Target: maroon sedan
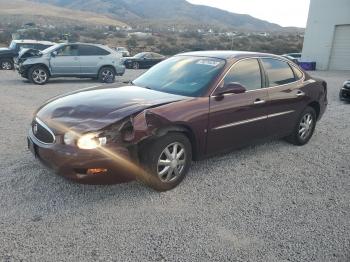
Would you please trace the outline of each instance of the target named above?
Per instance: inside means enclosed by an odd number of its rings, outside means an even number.
[[[82,90],[53,99],[38,109],[29,131],[28,145],[35,157],[67,178],[87,183],[100,183],[123,182],[138,179],[161,191],[172,189],[182,181],[189,168],[191,161],[237,148],[268,137],[285,138],[294,145],[305,145],[312,137],[317,121],[322,117],[327,105],[327,85],[324,81],[312,78],[291,61],[275,55],[245,52],[213,51],[188,53],[175,56],[160,63],[138,78],[128,86],[118,88],[111,86],[100,88]]]

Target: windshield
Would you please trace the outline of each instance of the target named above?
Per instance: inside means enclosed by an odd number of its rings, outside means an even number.
[[[46,54],[47,54],[53,51],[54,50],[55,50],[62,46],[64,44],[58,44],[54,45],[50,47],[45,49],[46,50],[41,51],[41,53]]]
[[[225,64],[225,60],[213,58],[201,57],[175,56],[158,64],[132,82],[136,85],[147,88],[168,93],[194,97],[201,96],[211,82],[222,70]]]

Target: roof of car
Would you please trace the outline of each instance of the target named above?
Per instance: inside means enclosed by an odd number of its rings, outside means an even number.
[[[18,43],[31,44],[35,43],[38,44],[51,45],[55,45],[56,43],[48,41],[44,41],[32,40],[26,39],[23,39],[19,40],[13,40],[13,42]]]
[[[82,45],[86,45],[101,46],[105,47],[108,45],[99,44],[95,43],[79,42],[66,42],[62,44],[73,45],[77,45],[75,44]]]
[[[226,60],[231,59],[245,57],[279,57],[276,55],[265,53],[254,52],[242,51],[197,51],[195,52],[190,52],[179,54],[180,55],[192,56],[209,57],[213,58],[226,59]]]

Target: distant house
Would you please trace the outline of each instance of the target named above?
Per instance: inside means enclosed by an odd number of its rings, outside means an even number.
[[[139,32],[135,32],[127,34],[130,36],[138,37],[136,38],[144,39],[152,37],[152,34],[151,33]]]
[[[123,26],[123,29],[127,31],[131,31],[134,29],[130,26]]]
[[[260,36],[267,37],[271,36],[270,35],[270,34],[266,32],[262,32],[257,34]]]

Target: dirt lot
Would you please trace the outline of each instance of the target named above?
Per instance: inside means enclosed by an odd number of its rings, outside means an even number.
[[[2,148],[0,154],[0,260],[7,261],[255,261],[350,261],[350,104],[343,103],[338,100],[338,91],[343,81],[350,77],[350,72],[317,72],[312,74],[327,79],[329,86],[329,107],[309,144],[303,147],[295,147],[283,141],[271,141],[210,159],[194,163],[189,175],[177,189],[164,193],[157,193],[136,182],[128,184],[109,186],[92,186],[76,184],[57,176],[36,162],[26,148],[26,133],[34,110],[47,99],[61,93],[99,84],[88,80],[54,80],[45,86],[35,86],[25,82],[14,72],[0,71],[0,140]],[[134,78],[140,71],[129,70],[121,81]]]

